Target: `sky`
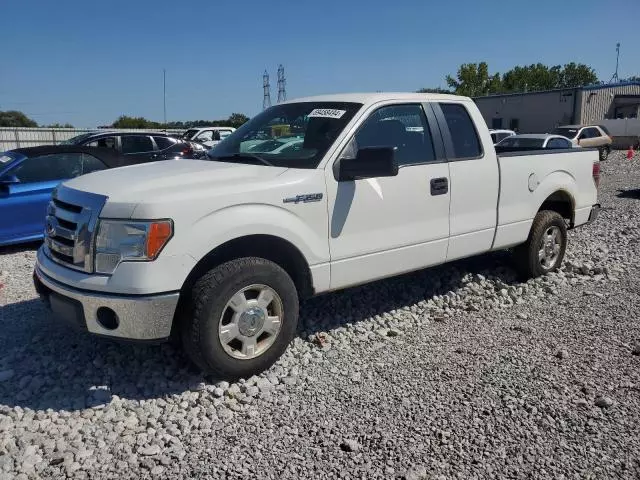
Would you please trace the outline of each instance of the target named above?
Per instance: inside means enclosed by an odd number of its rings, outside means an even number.
[[[608,81],[615,71],[615,43],[621,42],[619,77],[640,75],[640,0],[567,0],[509,1],[349,0],[247,1],[193,0],[186,2],[158,0],[113,0],[107,3],[73,0],[0,0],[0,110],[22,110],[41,124],[68,122],[79,128],[109,124],[122,114],[163,121],[163,69],[166,69],[166,97],[167,121],[225,118],[235,111],[251,116],[262,110],[262,76],[265,69],[270,73],[272,103],[277,99],[277,67],[284,64],[288,98],[328,93],[374,91],[414,91],[422,87],[446,87],[445,75],[454,74],[461,63],[488,61],[490,73],[503,72],[515,66],[541,62],[548,65],[582,62],[594,68],[600,79]]]

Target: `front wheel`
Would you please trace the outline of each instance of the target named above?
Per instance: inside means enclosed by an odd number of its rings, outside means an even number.
[[[567,229],[564,218],[555,211],[539,211],[534,220],[527,241],[514,249],[514,256],[519,273],[525,278],[534,278],[556,270],[561,265],[567,245]]]
[[[296,332],[299,305],[297,291],[289,275],[277,264],[261,258],[240,258],[223,264],[211,270],[200,278],[193,287],[190,311],[183,326],[183,343],[187,353],[195,364],[206,373],[229,379],[248,378],[269,368],[284,352]]]

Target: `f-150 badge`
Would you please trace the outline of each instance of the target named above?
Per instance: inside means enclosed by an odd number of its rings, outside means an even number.
[[[302,203],[319,202],[323,197],[323,193],[314,193],[312,194],[305,194],[294,196],[296,197],[291,197],[283,199],[283,203],[296,203],[294,204]]]

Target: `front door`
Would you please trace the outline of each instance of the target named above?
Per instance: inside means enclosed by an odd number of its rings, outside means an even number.
[[[377,108],[365,120],[340,156],[353,158],[358,148],[394,146],[399,168],[398,176],[339,182],[334,178],[333,165],[328,165],[326,170],[330,220],[331,288],[335,289],[444,262],[446,258],[449,233],[449,167],[444,158],[441,142],[435,121],[429,105],[415,104],[394,104]]]

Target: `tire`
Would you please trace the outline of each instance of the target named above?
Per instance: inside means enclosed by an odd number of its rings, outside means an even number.
[[[182,328],[182,338],[185,351],[191,359],[204,373],[227,379],[248,378],[269,368],[284,352],[295,334],[298,322],[299,304],[297,290],[290,276],[277,264],[261,258],[250,257],[233,260],[218,266],[203,275],[195,284],[192,290],[189,314],[184,317]]]
[[[557,270],[561,264],[566,250],[567,242],[567,229],[565,221],[561,215],[556,212],[546,210],[538,212],[533,222],[527,241],[514,249],[514,257],[518,271],[523,278],[534,278],[548,273]],[[549,235],[555,231],[552,242]]]
[[[606,161],[608,157],[610,152],[610,148],[607,146],[600,148],[599,153],[599,157],[600,161]]]

